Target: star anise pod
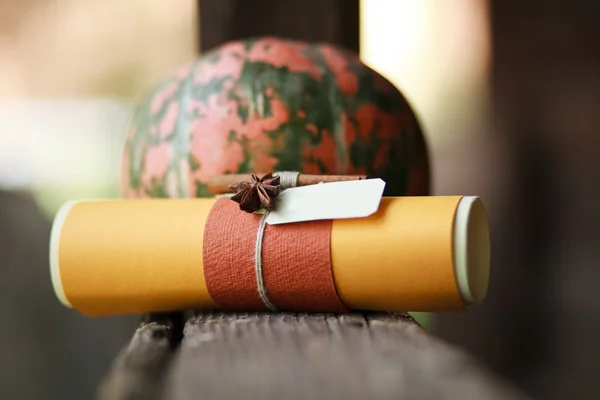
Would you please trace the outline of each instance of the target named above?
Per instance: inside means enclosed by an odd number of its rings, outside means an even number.
[[[275,206],[274,199],[279,195],[281,190],[280,185],[280,177],[270,173],[259,179],[255,174],[251,174],[251,182],[240,182],[229,185],[229,189],[235,193],[230,199],[240,204],[240,209],[249,213],[253,213],[263,207],[267,210],[273,210]]]

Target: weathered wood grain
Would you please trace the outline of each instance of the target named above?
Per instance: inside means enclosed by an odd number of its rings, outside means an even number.
[[[98,399],[103,400],[131,400],[140,399],[149,400],[161,398],[163,378],[168,370],[174,350],[181,340],[181,336],[183,321],[181,314],[167,314],[165,315],[150,315],[145,317],[140,326],[134,334],[129,344],[121,353],[114,363],[112,369],[100,387]]]
[[[247,313],[196,313],[186,324],[183,339],[176,352],[172,353],[169,339],[172,329],[167,325],[154,322],[143,324],[115,364],[102,388],[101,399],[247,399],[487,399],[525,399],[523,395],[492,376],[468,356],[430,336],[409,315],[398,313],[341,314]]]

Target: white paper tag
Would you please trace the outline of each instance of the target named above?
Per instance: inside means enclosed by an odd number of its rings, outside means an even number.
[[[276,209],[267,216],[266,223],[270,225],[317,220],[357,218],[370,216],[378,210],[385,186],[385,182],[380,179],[367,179],[363,180],[324,183],[287,189],[280,194],[276,201]]]

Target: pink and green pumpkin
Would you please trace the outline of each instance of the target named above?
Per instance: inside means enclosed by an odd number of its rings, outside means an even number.
[[[217,174],[292,170],[310,174],[365,174],[382,178],[387,182],[385,195],[429,195],[429,167],[425,141],[413,111],[401,93],[387,80],[361,62],[356,54],[329,44],[313,44],[269,37],[229,43],[206,53],[194,62],[183,67],[152,90],[140,104],[133,119],[126,143],[123,166],[123,188],[125,197],[199,197],[210,196],[205,183]]]

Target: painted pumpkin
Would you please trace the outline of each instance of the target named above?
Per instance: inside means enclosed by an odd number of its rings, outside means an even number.
[[[207,181],[216,174],[294,170],[310,174],[364,174],[381,177],[387,182],[386,195],[427,195],[429,191],[429,171],[426,145],[415,116],[401,93],[387,80],[361,62],[357,55],[329,44],[316,44],[272,38],[261,38],[226,44],[201,56],[197,61],[185,66],[153,89],[136,110],[126,143],[123,166],[123,188],[125,197],[196,197],[211,196],[206,187]]]

